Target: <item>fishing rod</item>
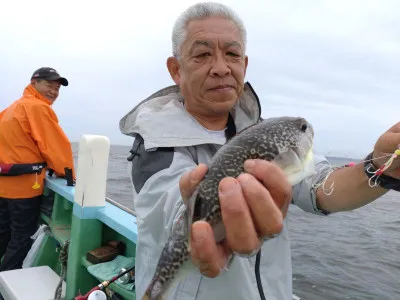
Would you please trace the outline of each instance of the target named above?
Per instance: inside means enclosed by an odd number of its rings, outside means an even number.
[[[106,280],[101,283],[93,288],[88,292],[84,295],[79,295],[74,298],[74,300],[87,300],[90,294],[95,291],[98,290],[102,290],[106,288],[112,283],[120,278],[126,274],[134,270],[135,268],[135,266],[132,267],[119,274],[115,276],[110,280]]]

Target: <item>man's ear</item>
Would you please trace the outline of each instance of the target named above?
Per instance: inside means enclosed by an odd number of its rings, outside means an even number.
[[[181,78],[180,69],[180,65],[178,60],[176,57],[172,56],[167,59],[167,67],[171,77],[177,86],[178,84],[179,86]]]
[[[248,57],[246,54],[245,59],[245,66],[244,75],[246,75],[247,68],[248,64]]]

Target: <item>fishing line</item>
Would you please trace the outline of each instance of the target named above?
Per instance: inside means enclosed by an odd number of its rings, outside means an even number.
[[[343,166],[344,167],[351,167],[356,165],[363,164],[366,162],[373,161],[380,159],[389,157],[389,159],[375,171],[370,171],[368,168],[367,172],[374,175],[370,177],[368,182],[370,187],[374,187],[378,185],[378,180],[379,176],[391,166],[395,158],[400,157],[400,144],[397,149],[392,153],[384,155],[374,158],[363,160],[359,162],[355,163],[356,162],[351,162]],[[337,168],[333,168],[333,169],[329,171],[322,182],[320,183],[313,184],[313,188],[316,189],[322,186],[323,193],[328,196],[332,194],[334,190],[334,182],[332,182],[328,188],[325,186],[330,176]]]

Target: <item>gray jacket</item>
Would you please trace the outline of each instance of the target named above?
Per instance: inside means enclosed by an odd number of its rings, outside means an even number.
[[[186,172],[193,169],[197,163],[207,163],[221,145],[225,144],[225,138],[217,137],[208,132],[184,109],[182,97],[177,86],[172,86],[159,91],[143,101],[122,118],[120,125],[121,133],[136,137],[132,149],[130,173],[134,191],[134,206],[137,214],[138,238],[136,253],[136,297],[140,300],[154,273],[158,259],[169,234],[177,213],[183,206],[178,184],[180,177]],[[224,271],[217,277],[212,279],[204,276],[197,270],[191,273],[177,285],[168,299],[181,300],[198,300],[221,299],[238,300],[259,299],[255,275],[255,256],[248,258],[236,257],[228,271]],[[292,299],[292,270],[289,237],[286,220],[281,235],[263,244],[260,266],[260,270],[264,292],[267,299],[276,300]],[[323,158],[316,157],[316,174],[304,180],[294,187],[292,203],[311,213],[324,214],[316,208],[315,193],[313,183],[320,182],[330,168],[329,163]],[[246,83],[244,93],[231,112],[237,131],[257,122],[261,114],[258,98],[248,83]],[[143,144],[137,135],[143,138]]]

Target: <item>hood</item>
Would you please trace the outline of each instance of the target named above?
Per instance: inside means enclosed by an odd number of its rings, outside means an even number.
[[[121,119],[119,125],[121,133],[133,137],[138,133],[143,137],[146,150],[151,148],[164,147],[191,146],[208,143],[224,144],[225,140],[210,136],[191,114],[187,112],[183,104],[183,98],[180,92],[179,86],[173,85],[160,90],[150,96],[142,101],[137,105]],[[261,113],[261,109],[258,97],[251,86],[247,81],[244,86],[244,91],[237,102],[232,109],[231,113],[238,131],[239,131],[255,123],[259,120]]]

